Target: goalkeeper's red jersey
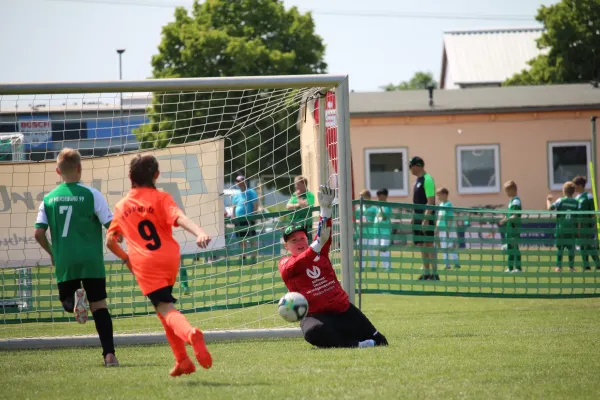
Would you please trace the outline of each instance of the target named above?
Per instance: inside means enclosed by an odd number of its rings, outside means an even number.
[[[279,263],[279,269],[281,276],[289,291],[301,293],[309,301],[309,315],[318,313],[329,312],[337,313],[346,311],[349,307],[349,299],[338,280],[328,255],[331,244],[331,236],[318,255],[311,247],[295,257],[291,256],[283,257]],[[327,219],[327,225],[331,227],[331,219]]]

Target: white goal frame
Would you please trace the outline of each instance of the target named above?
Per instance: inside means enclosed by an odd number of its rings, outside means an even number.
[[[342,279],[342,286],[349,296],[350,302],[354,304],[355,284],[353,254],[353,227],[350,126],[348,75],[323,74],[317,75],[205,78],[149,79],[144,80],[114,81],[15,83],[0,83],[0,95],[43,95],[89,93],[157,92],[166,91],[267,89],[335,88],[337,120],[338,169],[340,233],[340,251]],[[22,349],[91,346],[96,346],[100,343],[96,336],[63,336],[59,337],[25,338],[0,340],[0,349]],[[300,328],[278,328],[272,329],[227,330],[205,332],[206,341],[248,339],[279,338],[301,337]],[[319,123],[319,176],[322,183],[327,181],[327,169],[322,167],[327,165],[325,110],[325,101],[319,101]],[[115,344],[120,345],[151,344],[167,342],[164,333],[115,334]]]

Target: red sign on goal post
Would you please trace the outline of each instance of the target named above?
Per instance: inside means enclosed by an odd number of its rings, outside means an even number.
[[[337,143],[338,145],[337,134],[336,103],[335,93],[328,91],[324,100],[326,101],[325,108],[326,143],[327,151],[329,155],[329,160],[330,160],[336,175],[338,174],[338,154]],[[317,98],[315,102],[314,115],[315,125],[319,126],[319,114],[318,116],[319,99]],[[352,199],[354,197],[354,186],[353,163],[351,158]]]

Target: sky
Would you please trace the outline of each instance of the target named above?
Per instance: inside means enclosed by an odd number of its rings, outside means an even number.
[[[194,0],[0,0],[0,13],[2,20],[0,27],[0,82],[85,81],[114,80],[119,78],[117,48],[126,48],[123,58],[123,79],[129,80],[150,78],[152,74],[150,62],[160,42],[162,26],[173,20],[175,5],[189,7]],[[357,91],[378,91],[382,85],[408,80],[417,71],[430,71],[439,81],[444,31],[452,30],[540,26],[533,17],[541,4],[550,5],[556,1],[522,0],[422,0],[418,1],[398,0],[283,0],[287,7],[296,6],[302,11],[313,11],[317,33],[324,39],[329,73],[349,74],[350,89]]]

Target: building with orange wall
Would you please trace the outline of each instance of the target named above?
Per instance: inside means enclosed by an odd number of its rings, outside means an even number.
[[[410,157],[417,155],[425,160],[427,171],[434,177],[437,187],[445,186],[449,189],[454,206],[502,205],[508,202],[502,190],[502,183],[508,180],[516,180],[525,209],[543,209],[548,192],[558,196],[563,182],[577,175],[590,175],[588,164],[591,157],[591,116],[600,116],[600,89],[588,84],[569,85],[470,88],[463,90],[434,90],[431,99],[427,90],[365,93],[350,93],[351,143],[356,194],[363,188],[369,189],[374,196],[376,190],[385,187],[390,191],[390,201],[411,202],[414,179],[409,173],[407,164]],[[309,189],[314,191],[318,186],[318,130],[311,112],[301,112],[302,118],[300,124],[303,174],[309,178]],[[307,108],[314,111],[314,101],[308,101]]]

